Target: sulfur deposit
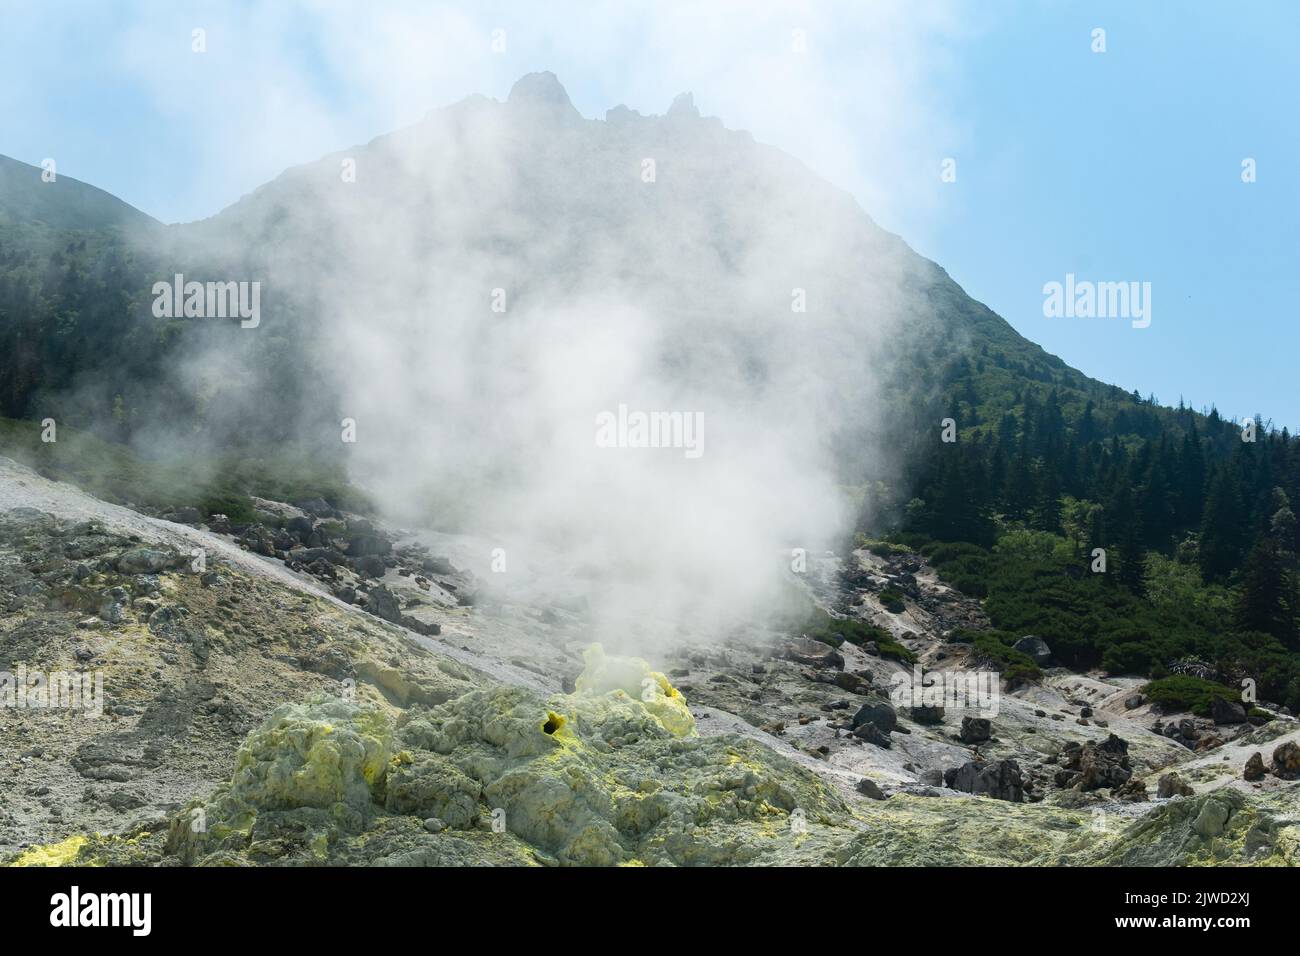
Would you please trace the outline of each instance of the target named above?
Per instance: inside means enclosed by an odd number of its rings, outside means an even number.
[[[626,680],[649,670],[640,662],[610,659],[594,648],[579,691],[546,699],[524,689],[499,687],[476,690],[432,709],[412,708],[391,723],[379,710],[331,700],[282,707],[243,745],[232,781],[173,818],[165,851],[187,863],[294,862],[402,864],[471,862],[599,865],[830,862],[835,848],[853,834],[855,823],[843,801],[815,776],[747,740],[693,736],[693,722],[681,695],[668,689],[646,702],[625,692]]]

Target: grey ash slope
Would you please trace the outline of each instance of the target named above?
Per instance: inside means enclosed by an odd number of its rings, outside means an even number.
[[[842,666],[860,679],[852,692],[824,681],[826,663],[742,638],[682,649],[680,676],[703,736],[673,739],[628,697],[552,695],[527,688],[555,680],[553,649],[573,662],[585,635],[571,615],[493,600],[481,608],[443,609],[443,637],[426,640],[331,601],[312,583],[233,547],[227,537],[134,515],[0,460],[0,648],[43,669],[102,668],[111,704],[100,721],[59,713],[25,712],[0,720],[0,761],[15,783],[0,796],[0,858],[21,864],[488,865],[648,863],[655,864],[1294,864],[1299,850],[1295,782],[1270,779],[1244,786],[1236,768],[1247,747],[1274,747],[1297,736],[1293,723],[1263,728],[1222,762],[1210,751],[1201,760],[1143,730],[1097,682],[1062,674],[1006,704],[984,749],[992,756],[1046,754],[1064,741],[1099,740],[1112,729],[1133,737],[1134,769],[1153,778],[1173,760],[1198,792],[1132,805],[1098,793],[1058,793],[1037,804],[1015,803],[910,785],[911,761],[961,761],[969,747],[954,740],[955,717],[924,725],[901,713],[891,750],[831,730],[837,697],[871,701],[891,665],[845,646]],[[950,599],[926,586],[904,616],[907,644],[938,668],[962,665],[934,659],[941,644],[921,623]],[[1093,700],[1111,729],[1034,719],[1035,708],[1072,717],[1079,698]],[[766,732],[716,724],[728,705],[783,720]],[[198,543],[214,557],[208,574],[190,573],[183,549]],[[879,783],[870,800],[841,784],[863,774]],[[558,715],[573,723],[573,734],[552,739]],[[479,666],[466,668],[451,657],[460,644]],[[496,806],[507,810],[504,834],[490,825]],[[206,831],[191,827],[197,809],[205,813]],[[868,596],[861,613],[884,614]]]

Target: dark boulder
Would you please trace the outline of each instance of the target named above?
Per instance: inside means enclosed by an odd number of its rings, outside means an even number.
[[[314,522],[312,518],[304,516],[296,516],[289,519],[286,523],[286,530],[305,543],[311,535],[314,529]]]
[[[381,556],[391,553],[392,549],[392,542],[382,535],[374,533],[364,533],[356,536],[348,543],[347,554],[352,557]]]
[[[276,551],[273,534],[264,525],[256,524],[250,526],[244,530],[240,537],[240,543],[246,547],[251,552],[265,556],[274,557]]]
[[[1157,796],[1163,799],[1178,796],[1190,797],[1195,795],[1195,790],[1175,772],[1170,772],[1160,776],[1157,787]]]
[[[855,730],[862,725],[869,723],[876,726],[885,733],[889,733],[895,730],[897,726],[897,715],[895,709],[887,703],[869,703],[862,706],[855,714],[852,720],[852,726]]]
[[[884,800],[886,798],[883,792],[875,782],[868,778],[863,778],[856,784],[856,791],[872,800]]]
[[[295,507],[311,515],[322,518],[328,518],[336,515],[336,511],[324,499],[318,497],[310,499],[302,500],[294,503]]]
[[[862,672],[834,671],[828,682],[833,684],[843,690],[862,695],[868,694],[872,688],[869,674]]]
[[[393,623],[401,623],[402,617],[399,600],[395,594],[384,585],[379,585],[368,591],[364,606],[366,611],[376,616]]]
[[[348,562],[346,556],[336,549],[329,547],[308,547],[304,548],[294,548],[289,553],[290,558],[304,564],[310,564],[315,561],[322,560],[336,566],[346,566]]]
[[[943,722],[946,710],[940,706],[921,705],[909,707],[909,713],[914,722],[925,725],[935,725]]]
[[[456,573],[455,569],[447,558],[443,557],[433,557],[422,560],[421,569],[426,573],[440,575],[452,575]]]
[[[1264,778],[1267,772],[1260,752],[1254,752],[1244,765],[1243,776],[1244,780],[1249,781],[1257,781]]]
[[[844,666],[844,658],[834,647],[819,641],[808,639],[802,639],[788,644],[785,650],[785,657],[794,662],[810,666],[842,670]]]
[[[1122,787],[1132,776],[1131,762],[1127,754],[1128,742],[1111,733],[1105,742],[1098,744],[1092,740],[1082,744],[1075,742],[1067,743],[1058,757],[1063,771],[1079,773],[1078,778],[1070,786],[1077,785],[1083,790]],[[1063,773],[1058,772],[1058,786]]]
[[[435,636],[441,633],[440,625],[433,623],[427,623],[408,615],[403,615],[400,620],[400,624],[408,629],[424,636]]]
[[[1213,697],[1211,705],[1211,717],[1216,725],[1226,725],[1243,723],[1247,721],[1247,714],[1243,705],[1239,702],[1231,701],[1218,697]]]
[[[1018,764],[1013,760],[1008,759],[989,764],[973,761],[968,762],[960,767],[948,769],[944,774],[944,783],[948,788],[976,795],[986,795],[996,799],[1019,803],[1024,801],[1024,784]]]
[[[198,525],[202,520],[202,514],[197,508],[189,506],[182,506],[170,510],[167,514],[163,515],[164,519],[176,523],[191,525]]]
[[[1276,748],[1273,754],[1272,769],[1273,774],[1281,779],[1288,780],[1300,779],[1300,747],[1293,741],[1289,741]]]
[[[880,729],[875,723],[864,723],[853,730],[853,735],[859,739],[883,749],[891,749],[892,743],[889,735]]]
[[[1145,802],[1149,799],[1146,782],[1134,777],[1127,782],[1113,791],[1113,796],[1127,802]]]
[[[966,716],[962,718],[959,736],[962,742],[970,744],[983,742],[989,740],[991,736],[991,721],[987,718],[982,718]]]

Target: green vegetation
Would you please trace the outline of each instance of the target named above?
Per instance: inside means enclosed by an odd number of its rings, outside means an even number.
[[[1232,688],[1194,676],[1177,674],[1155,680],[1145,686],[1144,692],[1152,702],[1170,710],[1189,710],[1198,716],[1208,717],[1211,712],[1212,701],[1216,698],[1228,701],[1240,700],[1240,693]]]
[[[892,639],[887,637],[876,641],[876,647],[882,657],[909,664],[914,664],[919,659],[915,653]]]
[[[855,547],[866,550],[881,557],[887,557],[905,554],[910,550],[906,546],[881,539],[872,538],[859,532],[855,537]]]
[[[813,608],[811,616],[799,630],[807,637],[837,647],[846,642],[859,646],[891,640],[889,633],[880,627],[858,619],[837,619],[818,608]]]
[[[905,606],[903,595],[899,592],[890,588],[886,588],[879,592],[878,597],[883,607],[892,613],[899,613],[905,610]]]
[[[920,550],[956,590],[983,599],[993,625],[1001,635],[1040,634],[1064,665],[1163,678],[1186,666],[1228,687],[1253,678],[1263,699],[1300,708],[1300,528],[1292,504],[1300,500],[1300,440],[1256,418],[1253,439],[1243,441],[1243,426],[1211,409],[1205,414],[1093,382],[988,320],[978,328],[971,347],[947,362],[917,427],[923,436],[901,494],[876,500],[878,511],[893,509],[886,542]],[[957,442],[940,442],[938,422],[950,416],[958,423]],[[974,644],[978,638],[959,633],[949,638]],[[861,528],[867,540],[879,527]]]
[[[916,662],[917,658],[913,652],[895,640],[889,632],[880,627],[858,619],[836,619],[819,608],[813,608],[810,617],[801,625],[796,625],[790,629],[811,639],[838,647],[846,642],[861,647],[874,646],[882,657],[910,664]]]
[[[1013,646],[1018,638],[1017,634],[995,630],[977,630],[966,628],[956,628],[946,636],[946,642],[971,645],[977,657],[989,662],[999,670],[1011,686],[1040,679],[1042,675],[1041,669],[1034,660],[1022,652],[1015,650]]]
[[[1003,546],[1003,537],[993,549],[942,544],[913,535],[902,535],[939,568],[941,578],[959,589],[982,597],[995,630],[987,632],[957,629],[948,636],[949,642],[974,644],[978,651],[1005,668],[1019,663],[1018,676],[1031,677],[1038,670],[1029,659],[1009,649],[1016,638],[1030,633],[1043,636],[1059,662],[1076,669],[1099,667],[1111,673],[1164,678],[1178,662],[1200,663],[1214,670],[1222,684],[1237,684],[1243,676],[1256,680],[1261,697],[1295,708],[1300,705],[1300,655],[1269,633],[1228,628],[1232,618],[1223,612],[1239,599],[1230,587],[1201,584],[1196,566],[1152,554],[1143,572],[1148,594],[1140,598],[1107,574],[1091,573],[1087,563],[1067,558],[1068,540],[1059,536],[1049,552],[1037,546],[1027,551]]]

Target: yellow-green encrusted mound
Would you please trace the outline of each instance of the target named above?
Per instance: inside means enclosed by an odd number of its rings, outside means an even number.
[[[1090,828],[1090,815],[1040,804],[1019,804],[987,798],[968,797],[948,798],[896,795],[887,800],[862,807],[865,826],[838,854],[837,863],[850,866],[945,866],[1052,865],[1093,844],[1100,836]]]
[[[728,865],[761,864],[922,865],[1099,865],[1294,864],[1300,860],[1300,790],[1290,786],[1249,793],[1231,787],[1153,805],[1076,808],[1049,804],[1017,804],[985,798],[896,795],[885,801],[865,801],[852,812],[821,778],[745,737],[697,737],[684,702],[667,692],[634,697],[624,687],[655,677],[638,663],[612,661],[596,654],[584,688],[546,699],[527,689],[498,686],[479,688],[427,709],[415,706],[391,719],[379,708],[323,699],[281,708],[245,741],[231,781],[172,818],[165,851],[183,862],[216,865],[323,863],[331,865]],[[87,860],[81,845],[29,852],[29,862]],[[149,841],[114,848],[117,855],[149,852]],[[94,858],[108,859],[110,847],[100,844]]]
[[[167,848],[186,862],[210,864],[281,863],[473,865],[515,863],[610,865],[793,863],[830,863],[856,824],[840,798],[821,779],[750,740],[679,736],[662,721],[662,710],[622,693],[558,695],[547,701],[524,689],[498,687],[474,691],[428,710],[412,709],[390,726],[379,712],[334,700],[284,707],[247,739],[231,783],[173,818]]]
[[[1079,860],[1088,864],[1156,866],[1211,865],[1271,865],[1294,866],[1300,864],[1300,805],[1295,788],[1249,796],[1228,787],[1198,797],[1171,800],[1125,830],[1116,840]]]
[[[241,747],[230,783],[219,788],[210,800],[190,807],[174,819],[169,830],[168,849],[188,861],[218,852],[248,853],[255,857],[282,855],[285,845],[299,842],[320,859],[340,833],[360,833],[374,811],[377,792],[382,792],[391,752],[391,726],[381,711],[338,701],[319,700],[308,705],[282,705]]]
[[[599,643],[589,646],[584,652],[584,669],[575,682],[575,692],[586,696],[625,695],[640,702],[644,707],[666,730],[677,736],[692,736],[696,734],[695,720],[688,707],[685,699],[663,673],[653,670],[648,662],[640,658],[609,657]]]
[[[1044,804],[1017,804],[984,798],[929,798],[899,795],[863,808],[864,828],[839,853],[836,860],[843,865],[906,865],[951,866],[1013,865],[1078,866],[1297,865],[1300,861],[1300,795],[1295,788],[1249,796],[1230,788],[1197,797],[1173,799],[1151,808],[1141,808],[1135,820],[1120,809],[1073,810]]]

